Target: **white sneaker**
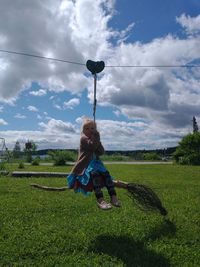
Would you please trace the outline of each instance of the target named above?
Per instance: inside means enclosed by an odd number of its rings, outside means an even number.
[[[99,202],[101,203],[97,202],[98,207],[103,210],[108,210],[112,208],[112,205],[110,203],[106,203],[103,199],[103,201]]]

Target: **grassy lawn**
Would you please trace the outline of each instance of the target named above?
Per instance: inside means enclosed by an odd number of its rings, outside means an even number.
[[[108,169],[113,176],[124,181],[132,181],[145,184],[153,188],[161,198],[170,215],[165,218],[155,213],[144,213],[136,208],[123,189],[117,189],[118,195],[123,204],[122,208],[114,208],[109,211],[102,211],[97,208],[93,193],[89,198],[71,191],[59,192],[49,192],[31,188],[29,183],[38,183],[50,186],[65,186],[65,179],[59,178],[23,178],[0,177],[0,266],[37,266],[44,267],[59,266],[63,267],[68,266],[144,266],[151,267],[179,266],[183,267],[200,266],[200,167],[168,165],[108,165]],[[24,170],[43,171],[54,171],[69,172],[70,166],[64,167],[26,166]],[[12,166],[9,170],[18,169]],[[107,199],[107,192],[104,191]]]

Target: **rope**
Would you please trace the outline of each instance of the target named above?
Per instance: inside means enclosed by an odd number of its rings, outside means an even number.
[[[25,56],[37,58],[50,60],[62,62],[72,64],[81,65],[86,66],[84,65],[86,64],[77,62],[66,60],[60,59],[48,57],[37,55],[26,53],[13,51],[5,50],[0,49],[0,53],[1,52],[12,54],[15,54]]]
[[[93,111],[93,115],[94,121],[95,123],[96,113],[96,107],[97,103],[96,94],[96,86],[97,76],[95,72],[94,77],[94,96]]]
[[[199,68],[200,66],[200,65],[192,64],[188,65],[107,65],[104,67],[111,68],[196,68],[194,67]],[[65,63],[78,65],[85,66],[85,63],[83,63],[72,61],[67,60],[48,57],[32,54],[21,52],[0,49],[0,52],[5,53],[19,55],[31,57],[43,59],[55,61],[61,62]]]

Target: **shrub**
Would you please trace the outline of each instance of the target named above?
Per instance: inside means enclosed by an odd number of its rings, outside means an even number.
[[[104,161],[126,161],[130,159],[128,156],[123,155],[119,153],[114,153],[110,155],[105,154],[101,156],[101,159]]]
[[[133,155],[133,159],[138,160],[144,160],[144,153],[138,152]]]
[[[49,151],[48,154],[50,155],[54,162],[54,165],[58,166],[65,165],[66,163],[66,161],[74,161],[76,158],[75,153],[71,151],[59,150],[55,150],[57,151]]]
[[[157,153],[153,152],[148,152],[150,153],[144,153],[144,159],[147,160],[160,160],[161,159],[159,155]]]
[[[34,166],[38,166],[40,162],[40,157],[35,157],[32,161],[32,165]]]
[[[25,167],[24,163],[23,162],[19,162],[18,168],[20,169],[24,169]]]
[[[6,170],[5,163],[4,162],[0,162],[0,171],[2,171]]]

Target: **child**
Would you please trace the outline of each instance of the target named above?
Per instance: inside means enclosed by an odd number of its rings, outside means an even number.
[[[101,155],[104,153],[104,149],[101,143],[99,133],[96,128],[96,123],[90,119],[86,119],[83,124],[81,136],[80,141],[80,145],[78,159],[69,176],[67,177],[68,181],[68,186],[73,189],[77,192],[82,192],[86,194],[89,192],[94,190],[97,201],[97,204],[100,209],[107,210],[112,208],[112,205],[120,208],[121,204],[117,198],[116,193],[112,179],[109,173],[106,169],[99,157]],[[103,193],[101,189],[105,185],[111,198],[111,203],[106,203],[103,197]]]

